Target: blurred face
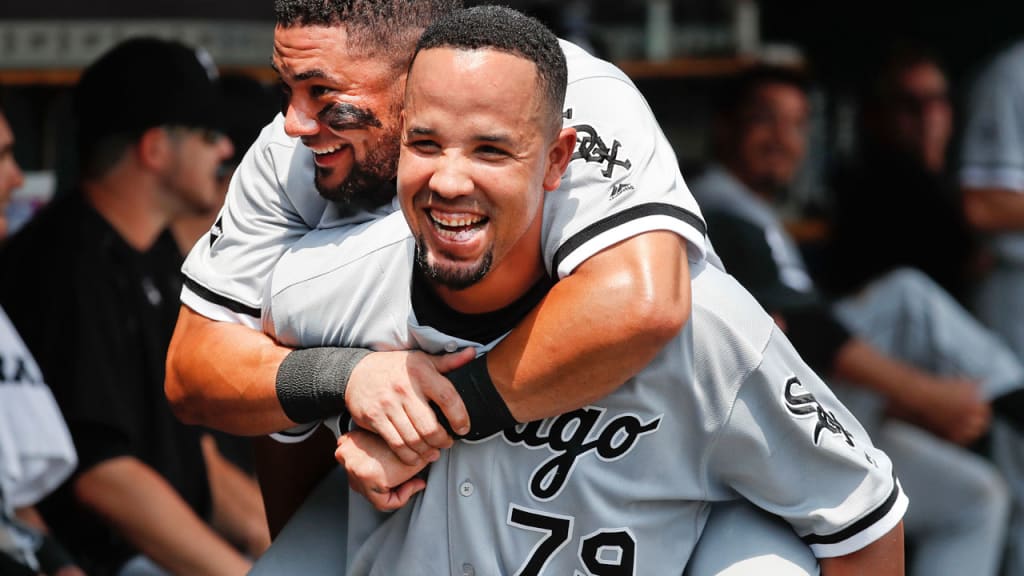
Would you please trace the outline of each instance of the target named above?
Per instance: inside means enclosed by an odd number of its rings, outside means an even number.
[[[417,57],[411,71],[403,116],[402,147],[398,175],[398,191],[401,207],[417,241],[417,264],[447,301],[446,295],[457,300],[472,291],[528,289],[544,273],[540,249],[540,216],[544,192],[556,189],[576,141],[572,129],[557,133],[545,115],[532,61],[492,50],[458,50],[443,48],[422,51]],[[467,313],[487,311],[467,308],[464,302],[448,304]],[[452,291],[464,291],[455,298]]]
[[[273,64],[280,76],[285,99],[285,130],[291,137],[299,137],[314,155],[316,187],[323,197],[340,204],[371,208],[387,203],[394,196],[390,184],[395,176],[399,142],[398,125],[405,74],[396,72],[390,59],[370,56],[348,48],[346,31],[341,27],[299,26],[279,27],[275,28]]]
[[[948,95],[948,85],[944,74],[935,64],[924,62],[901,71],[897,78],[884,128],[888,130],[890,139],[895,146],[919,159],[927,169],[938,172],[945,167],[945,155],[952,131],[952,110]]]
[[[739,111],[734,128],[734,151],[729,163],[732,170],[749,186],[761,195],[771,197],[791,184],[804,158],[806,150],[809,108],[807,100],[801,89],[782,83],[769,83],[759,86]]]
[[[230,140],[222,134],[213,130],[179,127],[168,128],[172,149],[171,160],[161,176],[164,185],[179,205],[177,212],[184,214],[202,214],[218,208],[223,200],[220,169],[223,163],[233,155],[234,149]]]
[[[4,115],[0,113],[0,237],[6,236],[8,227],[6,215],[6,209],[13,192],[24,184],[23,174],[14,157],[13,151],[14,139],[13,133]]]

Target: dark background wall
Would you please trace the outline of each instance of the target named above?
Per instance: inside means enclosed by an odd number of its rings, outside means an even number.
[[[763,43],[792,45],[800,50],[810,71],[825,95],[827,107],[870,82],[869,71],[876,57],[899,39],[912,38],[931,46],[947,65],[957,100],[976,65],[999,48],[1024,35],[1024,2],[1015,0],[756,0],[760,16],[760,35]],[[0,0],[0,23],[7,20],[225,20],[263,22],[272,27],[272,0]],[[641,77],[636,81],[649,100],[684,163],[698,163],[705,154],[703,135],[707,121],[707,107],[722,72]],[[5,87],[9,114],[21,141],[16,154],[28,169],[53,169],[60,161],[53,143],[62,133],[59,116],[53,114],[62,107],[68,86],[52,85]],[[503,2],[525,10],[560,28],[560,10],[573,3],[587,6],[594,27],[630,26],[641,30],[646,19],[646,0],[510,0]],[[728,19],[733,3],[741,0],[673,0],[675,25]],[[835,130],[835,119],[825,114],[826,130]],[[466,4],[484,4],[487,0],[466,0]],[[5,67],[0,49],[0,69]],[[271,46],[265,46],[268,60]]]

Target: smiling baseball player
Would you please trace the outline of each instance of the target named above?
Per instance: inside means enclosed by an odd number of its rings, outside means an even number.
[[[494,574],[652,574],[683,570],[700,535],[712,502],[745,499],[787,520],[821,560],[824,573],[896,574],[902,566],[901,516],[907,505],[885,454],[874,448],[861,427],[798,356],[769,317],[731,277],[710,266],[694,273],[692,321],[638,376],[601,401],[554,418],[523,424],[480,440],[459,442],[430,466],[424,493],[390,516],[380,516],[362,498],[349,499],[348,574],[467,573]],[[354,227],[311,232],[283,256],[272,279],[265,326],[290,346],[352,345],[383,349],[418,347],[431,352],[471,346],[483,351],[502,337],[548,290],[540,231],[550,223],[546,205],[572,155],[577,136],[559,122],[565,66],[557,42],[541,25],[508,9],[491,7],[467,10],[436,25],[424,35],[408,81],[398,196],[404,213]]]

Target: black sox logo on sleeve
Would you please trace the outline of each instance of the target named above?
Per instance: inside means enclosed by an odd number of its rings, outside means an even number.
[[[822,430],[827,430],[836,435],[844,436],[846,442],[850,447],[854,446],[852,435],[843,427],[832,412],[823,408],[811,392],[806,392],[803,386],[796,377],[792,377],[786,383],[784,393],[786,407],[793,414],[799,416],[816,415],[817,421],[814,432],[814,445],[818,445]]]
[[[579,124],[572,127],[577,131],[577,147],[570,161],[583,160],[588,163],[596,163],[605,165],[602,173],[607,179],[612,177],[617,166],[628,170],[632,167],[629,159],[619,159],[621,142],[613,139],[610,148],[604,141],[593,126],[585,124]],[[565,119],[572,119],[572,109],[567,109],[564,114]]]

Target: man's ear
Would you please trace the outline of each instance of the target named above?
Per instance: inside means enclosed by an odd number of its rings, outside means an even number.
[[[137,160],[142,167],[155,171],[159,171],[169,164],[173,149],[172,137],[167,128],[163,127],[152,127],[143,132],[135,146],[135,152]]]
[[[577,137],[575,128],[563,128],[549,149],[548,154],[548,162],[543,184],[545,191],[553,191],[559,187],[561,179],[571,160],[576,147]]]

